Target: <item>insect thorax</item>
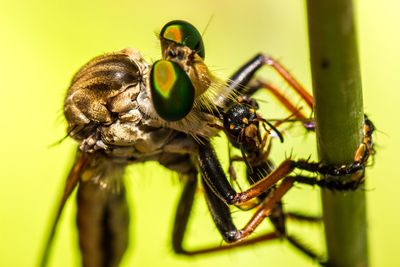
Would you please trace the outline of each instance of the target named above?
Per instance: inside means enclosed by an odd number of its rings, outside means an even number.
[[[209,138],[215,134],[215,129],[208,126],[209,123],[213,123],[215,118],[209,114],[193,109],[184,119],[173,122],[168,122],[160,118],[155,111],[150,96],[148,83],[149,67],[137,50],[128,48],[116,53],[106,54],[93,59],[79,70],[75,75],[68,90],[64,105],[64,113],[68,123],[68,134],[80,143],[80,149],[85,152],[104,151],[110,156],[135,161],[143,161],[151,159],[157,160],[164,153],[194,153],[197,147],[195,139],[202,136]]]

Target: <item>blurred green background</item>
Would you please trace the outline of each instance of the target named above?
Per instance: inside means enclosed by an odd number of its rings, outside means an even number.
[[[206,62],[219,77],[226,77],[257,52],[262,51],[276,56],[311,91],[308,44],[304,1],[293,0],[279,1],[268,0],[226,1],[209,0],[197,1],[172,0],[166,1],[103,0],[91,1],[32,1],[26,0],[12,1],[0,0],[0,71],[2,124],[0,134],[1,159],[0,214],[0,266],[32,266],[36,264],[67,173],[72,163],[75,144],[71,139],[53,148],[47,147],[65,135],[65,124],[62,114],[63,98],[72,76],[81,66],[96,55],[119,50],[129,46],[139,49],[149,62],[160,58],[160,48],[155,33],[168,21],[174,19],[188,20],[202,32],[212,17],[204,37],[206,49]],[[377,153],[374,166],[368,169],[367,190],[370,260],[372,266],[400,266],[398,242],[400,238],[399,192],[400,186],[397,166],[400,130],[398,114],[400,77],[398,63],[400,59],[400,2],[393,0],[364,0],[355,2],[358,27],[365,111],[378,128],[375,138]],[[125,177],[128,190],[128,200],[131,207],[131,243],[123,262],[123,266],[223,266],[309,266],[315,265],[284,241],[275,241],[228,252],[192,258],[174,256],[170,243],[170,235],[174,210],[179,196],[180,188],[177,176],[154,163],[147,163],[131,167]],[[75,223],[75,201],[71,198],[63,215],[53,249],[50,266],[79,266],[79,261]],[[198,193],[186,244],[190,247],[220,243],[221,239],[206,209],[202,195]],[[284,198],[287,209],[301,211],[310,214],[321,214],[318,189],[298,186]],[[305,137],[300,131],[289,138],[284,146],[274,146],[273,157],[277,163],[292,152],[295,157],[315,156],[315,140],[312,134]],[[313,247],[323,249],[322,229],[308,224],[289,223],[289,231],[296,234]],[[262,112],[266,118],[284,116],[283,112],[266,93],[259,93],[256,99],[263,99]],[[288,86],[271,71],[265,68],[259,75],[288,91]],[[214,142],[220,146],[218,153],[226,167],[226,140],[217,137]],[[249,215],[236,212],[234,216],[242,226]],[[271,228],[265,222],[257,232]]]

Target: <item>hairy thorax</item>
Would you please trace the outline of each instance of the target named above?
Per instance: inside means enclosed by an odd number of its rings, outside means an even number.
[[[195,153],[197,148],[196,138],[201,137],[208,138],[216,134],[216,130],[208,125],[214,123],[215,117],[194,108],[184,119],[174,122],[168,122],[161,119],[153,108],[148,85],[149,67],[137,50],[129,48],[116,53],[103,55],[92,60],[80,69],[75,75],[68,90],[64,105],[64,113],[68,123],[68,135],[80,142],[80,150],[87,152],[103,151],[110,157],[122,160],[137,161],[156,160],[162,163],[162,159],[172,155],[179,156],[185,154]]]

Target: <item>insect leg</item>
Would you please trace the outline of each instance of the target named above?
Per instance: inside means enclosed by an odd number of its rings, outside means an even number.
[[[359,172],[364,170],[365,162],[356,162],[347,166],[338,167],[321,165],[320,163],[314,163],[304,160],[294,161],[290,159],[286,159],[275,169],[269,174],[265,176],[244,192],[237,193],[229,183],[227,178],[220,164],[210,143],[204,142],[199,148],[198,160],[201,171],[207,184],[216,195],[228,205],[239,205],[261,195],[271,188],[278,182],[288,175],[296,168],[306,171],[334,176],[340,176],[353,174],[357,175]],[[342,184],[341,182],[320,180],[314,177],[299,176],[291,177],[296,182],[319,186],[334,190],[356,190],[364,180],[358,176],[350,182]]]
[[[288,70],[282,66],[279,62],[268,55],[262,54],[258,54],[251,59],[241,67],[229,78],[228,82],[230,90],[237,92],[238,95],[250,95],[257,91],[261,87],[249,87],[247,86],[254,75],[260,68],[266,65],[272,66],[288,83],[304,100],[311,109],[313,108],[313,98],[294,77],[290,74]],[[233,104],[233,102],[227,104],[224,106],[231,107]]]
[[[210,143],[205,141],[203,144],[199,145],[198,161],[202,173],[206,182],[213,192],[226,203],[229,205],[243,203],[251,199],[260,195],[265,192],[283,178],[292,172],[295,167],[292,160],[289,159],[284,161],[268,175],[255,184],[249,189],[243,192],[239,193],[236,192],[229,183],[227,178],[220,164]]]
[[[285,215],[287,219],[298,221],[303,221],[307,222],[318,223],[322,222],[322,217],[309,215],[306,215],[295,212],[286,212]]]
[[[318,218],[310,216],[300,215],[296,213],[285,213],[283,210],[283,206],[281,201],[278,201],[275,206],[272,210],[269,218],[271,222],[274,226],[277,234],[280,238],[284,238],[303,253],[314,260],[322,261],[322,257],[307,245],[302,244],[299,239],[294,236],[287,233],[286,226],[286,219],[289,218],[311,222],[321,222],[321,218]],[[259,181],[264,176],[272,172],[273,168],[272,162],[268,161],[257,165],[253,167],[259,175],[247,175],[247,179],[251,185]],[[264,200],[267,197],[269,192],[264,193],[257,197]]]
[[[324,258],[317,254],[309,245],[303,244],[296,236],[287,233],[286,228],[286,218],[290,217],[290,213],[284,213],[283,208],[281,201],[279,201],[273,209],[269,218],[281,238],[285,238],[291,244],[303,253],[312,259],[321,262]],[[305,218],[309,219],[311,217],[299,215],[298,219],[305,219]],[[315,222],[317,221],[312,221]]]
[[[229,210],[225,203],[218,198],[211,190],[205,182],[203,183],[205,188],[208,188],[207,199],[208,200],[208,204],[214,220],[217,226],[224,238],[228,242],[233,242],[240,241],[248,237],[258,226],[264,219],[265,217],[269,216],[276,205],[281,199],[286,192],[293,186],[294,181],[290,178],[285,178],[280,185],[267,196],[263,202],[262,202],[253,216],[242,230],[237,230],[232,221]],[[220,213],[221,209],[225,209],[225,213]],[[279,237],[279,234],[275,233],[275,237]],[[270,233],[266,235],[271,239]],[[213,209],[217,210],[219,212],[213,212]],[[221,227],[221,221],[223,225]]]
[[[182,195],[180,199],[175,219],[173,231],[173,247],[175,252],[179,254],[190,255],[195,255],[216,252],[254,244],[259,242],[271,240],[283,237],[282,233],[286,233],[284,229],[281,234],[277,231],[263,234],[254,238],[243,240],[262,222],[264,218],[271,214],[283,195],[291,188],[293,181],[289,179],[285,179],[275,192],[274,190],[264,201],[256,213],[243,230],[238,230],[234,224],[231,215],[229,207],[213,192],[203,178],[202,181],[204,192],[211,215],[218,229],[226,242],[231,242],[242,241],[234,244],[219,246],[210,246],[205,248],[188,251],[182,247],[182,243],[186,229],[188,220],[192,206],[197,184],[196,171],[187,175]],[[316,253],[304,246],[294,238],[289,235],[288,240],[305,253],[315,259],[319,259]]]
[[[192,207],[197,186],[197,171],[193,171],[183,176],[184,186],[175,215],[172,238],[172,243],[174,252],[178,254],[186,254],[188,253],[186,249],[184,249],[182,245],[188,222]]]
[[[264,63],[265,64],[271,66],[280,74],[283,79],[287,81],[290,86],[300,95],[311,109],[313,108],[313,99],[312,95],[308,93],[298,81],[292,76],[288,70],[284,67],[276,60],[270,56],[263,54],[258,55],[261,57]]]
[[[207,184],[203,177],[202,182],[205,198],[212,217],[217,228],[221,234],[224,240],[229,243],[236,241],[240,239],[240,233],[237,229],[233,222],[230,211],[229,206],[216,195]]]
[[[295,181],[303,184],[314,185],[332,190],[343,191],[350,191],[357,190],[364,181],[364,172],[369,156],[374,153],[372,134],[375,128],[373,124],[365,114],[364,119],[363,140],[355,154],[354,158],[354,162],[348,165],[338,166],[327,166],[320,163],[309,163],[311,162],[301,160],[294,163],[295,167],[304,170],[312,172],[317,172],[323,175],[332,176],[341,176],[352,175],[351,179],[347,181],[343,181],[336,179],[318,179],[315,177],[310,177],[298,175],[299,176],[294,177]]]
[[[190,251],[183,248],[182,244],[194,198],[197,185],[197,180],[196,175],[198,174],[194,172],[187,175],[184,188],[180,199],[175,219],[173,230],[173,248],[176,253],[187,255],[194,255],[214,252],[233,248],[236,245],[230,246],[226,246],[212,247]],[[229,207],[213,193],[207,185],[203,182],[204,191],[209,208],[218,228],[224,236],[233,231],[237,231],[235,225],[234,227],[230,213]],[[276,238],[275,232],[265,236],[260,241],[272,239]],[[253,239],[252,242],[248,242],[248,244],[252,244],[256,242]],[[243,242],[238,244],[243,245]]]
[[[265,234],[259,237],[229,246],[221,246],[215,247],[211,246],[208,248],[200,249],[189,251],[185,249],[182,245],[187,226],[188,221],[192,207],[197,185],[197,172],[192,172],[184,176],[185,185],[180,199],[175,217],[175,220],[173,230],[173,248],[176,253],[187,255],[194,255],[214,252],[233,248],[239,246],[249,245],[257,242],[269,240],[277,238],[277,234],[273,233]],[[221,233],[226,236],[226,233],[236,232],[237,231],[232,221],[229,208],[223,201],[216,196],[204,182],[203,180],[204,193],[212,215]]]
[[[289,242],[291,244],[302,252],[306,255],[314,260],[317,260],[321,265],[325,265],[325,261],[324,257],[321,256],[314,252],[312,248],[311,248],[307,245],[303,244],[300,240],[300,239],[293,235],[286,235],[286,238]]]
[[[202,178],[202,183],[208,206],[215,224],[226,242],[237,242],[232,244],[219,246],[211,246],[204,248],[191,251],[185,251],[184,255],[195,255],[223,251],[239,247],[251,245],[260,242],[276,239],[280,237],[276,232],[272,232],[263,234],[254,238],[244,240],[264,219],[264,218],[270,214],[271,210],[276,204],[276,203],[290,188],[292,184],[292,181],[284,180],[279,188],[264,201],[253,217],[242,230],[238,230],[234,224],[230,212],[229,207],[218,197],[215,194],[205,181]]]
[[[299,175],[293,177],[296,182],[303,184],[315,186],[314,185],[320,186],[318,187],[322,188],[326,188],[333,191],[354,191],[358,189],[359,189],[359,187],[364,181],[363,177],[356,179],[348,181],[343,182],[336,179],[334,180],[319,179],[316,177],[310,177]]]
[[[250,81],[248,85],[250,91],[256,91],[262,88],[267,89],[287,110],[292,113],[294,118],[299,119],[306,119],[309,117],[304,114],[302,110],[298,108],[295,104],[293,104],[291,100],[286,96],[276,87],[270,83],[268,83],[258,79],[253,79],[255,80]]]

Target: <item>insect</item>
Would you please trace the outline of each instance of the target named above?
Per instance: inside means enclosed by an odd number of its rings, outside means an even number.
[[[77,197],[78,201],[77,222],[83,266],[118,266],[127,246],[129,217],[122,177],[125,169],[129,164],[148,161],[156,161],[181,175],[184,187],[175,218],[173,233],[173,248],[176,253],[191,255],[220,249],[214,248],[189,252],[181,246],[198,182],[198,170],[200,170],[202,186],[211,215],[224,240],[229,243],[245,240],[262,220],[266,217],[295,182],[293,177],[287,177],[295,167],[319,172],[322,167],[304,162],[285,161],[244,192],[236,192],[230,184],[209,141],[219,130],[212,126],[219,123],[219,113],[237,105],[235,96],[250,94],[254,88],[251,83],[254,73],[263,66],[272,65],[305,100],[308,105],[312,105],[312,99],[279,63],[267,55],[260,54],[251,59],[232,76],[228,82],[224,82],[213,76],[204,63],[205,51],[201,35],[194,26],[184,21],[177,20],[167,23],[162,29],[159,36],[161,44],[162,58],[151,65],[145,62],[138,50],[128,48],[119,52],[103,55],[93,59],[79,70],[73,78],[64,102],[64,113],[68,123],[68,135],[79,143],[76,159],[67,179],[64,191],[41,262],[42,267],[46,265],[57,224],[66,201],[74,188],[78,187]],[[258,206],[253,218],[241,231],[234,225],[228,205],[241,205],[267,192],[281,179],[280,185]],[[246,142],[242,150],[248,149]],[[250,239],[247,243],[258,241]],[[260,236],[260,240],[269,236]],[[358,170],[355,166],[352,171]]]
[[[274,164],[269,158],[272,145],[272,138],[270,138],[272,131],[283,143],[283,137],[280,131],[276,127],[288,119],[277,122],[274,126],[255,111],[258,109],[258,103],[249,96],[243,95],[237,98],[239,104],[234,106],[226,112],[222,113],[223,126],[213,125],[215,127],[224,131],[232,145],[240,150],[242,156],[230,158],[229,172],[232,180],[231,184],[236,183],[238,188],[242,191],[238,182],[236,172],[233,166],[233,161],[241,161],[245,163],[246,167],[246,177],[249,184],[252,185],[258,182],[271,173],[274,169]],[[308,256],[315,260],[322,262],[323,258],[306,245],[302,244],[297,237],[287,233],[286,226],[286,218],[303,221],[314,222],[321,222],[321,218],[290,212],[284,212],[282,203],[279,199],[268,213],[268,217],[274,227],[274,231],[268,234],[264,234],[264,241],[279,238],[285,238],[293,245]],[[274,185],[265,192],[261,194],[251,203],[246,203],[246,206],[238,205],[237,208],[246,210],[254,209],[266,200],[271,195],[273,195],[278,186]],[[297,110],[293,115],[298,114],[296,118],[303,118],[303,114]],[[261,133],[261,124],[265,130],[264,136]],[[292,105],[288,99],[289,104],[291,109]],[[271,130],[268,130],[266,126],[269,126]]]
[[[215,127],[224,131],[233,146],[240,149],[241,156],[230,159],[229,171],[234,182],[237,182],[236,173],[232,165],[233,161],[244,161],[247,169],[247,180],[250,185],[257,183],[273,172],[274,166],[271,160],[269,159],[272,143],[270,136],[270,132],[274,132],[277,137],[283,142],[283,137],[276,127],[293,117],[297,119],[304,119],[304,115],[295,110],[289,99],[285,99],[287,109],[295,111],[290,117],[282,120],[272,125],[256,112],[258,105],[256,101],[249,96],[243,95],[238,98],[239,105],[237,105],[222,114],[223,126],[213,125]],[[287,233],[286,228],[286,218],[302,221],[313,222],[321,222],[321,218],[317,217],[290,212],[284,212],[282,202],[277,200],[274,206],[269,209],[268,217],[275,229],[271,234],[264,234],[263,241],[279,238],[286,238],[292,245],[311,258],[324,264],[324,257],[316,252],[307,245],[301,242],[299,238]],[[364,139],[355,156],[355,162],[349,166],[335,167],[322,166],[318,164],[304,161],[293,162],[298,168],[333,175],[340,175],[354,174],[358,172],[360,166],[366,164],[368,158],[373,152],[372,134],[374,127],[371,121],[365,115]],[[316,185],[333,190],[341,191],[350,190],[357,190],[360,184],[364,182],[364,176],[355,176],[352,180],[343,183],[336,180],[329,181],[325,180],[319,180],[314,177],[308,177],[299,175],[295,175],[290,178],[297,182],[312,185]],[[259,195],[255,200],[259,200],[244,206],[237,206],[241,209],[252,209],[261,204],[268,203],[268,198],[278,187],[274,186],[267,191]],[[260,132],[260,124],[263,124],[265,131],[264,137]],[[304,127],[310,130],[312,124],[305,124]],[[230,247],[219,247],[218,250],[226,249]],[[271,130],[268,130],[265,125],[271,126]],[[261,82],[257,87],[260,88]]]

